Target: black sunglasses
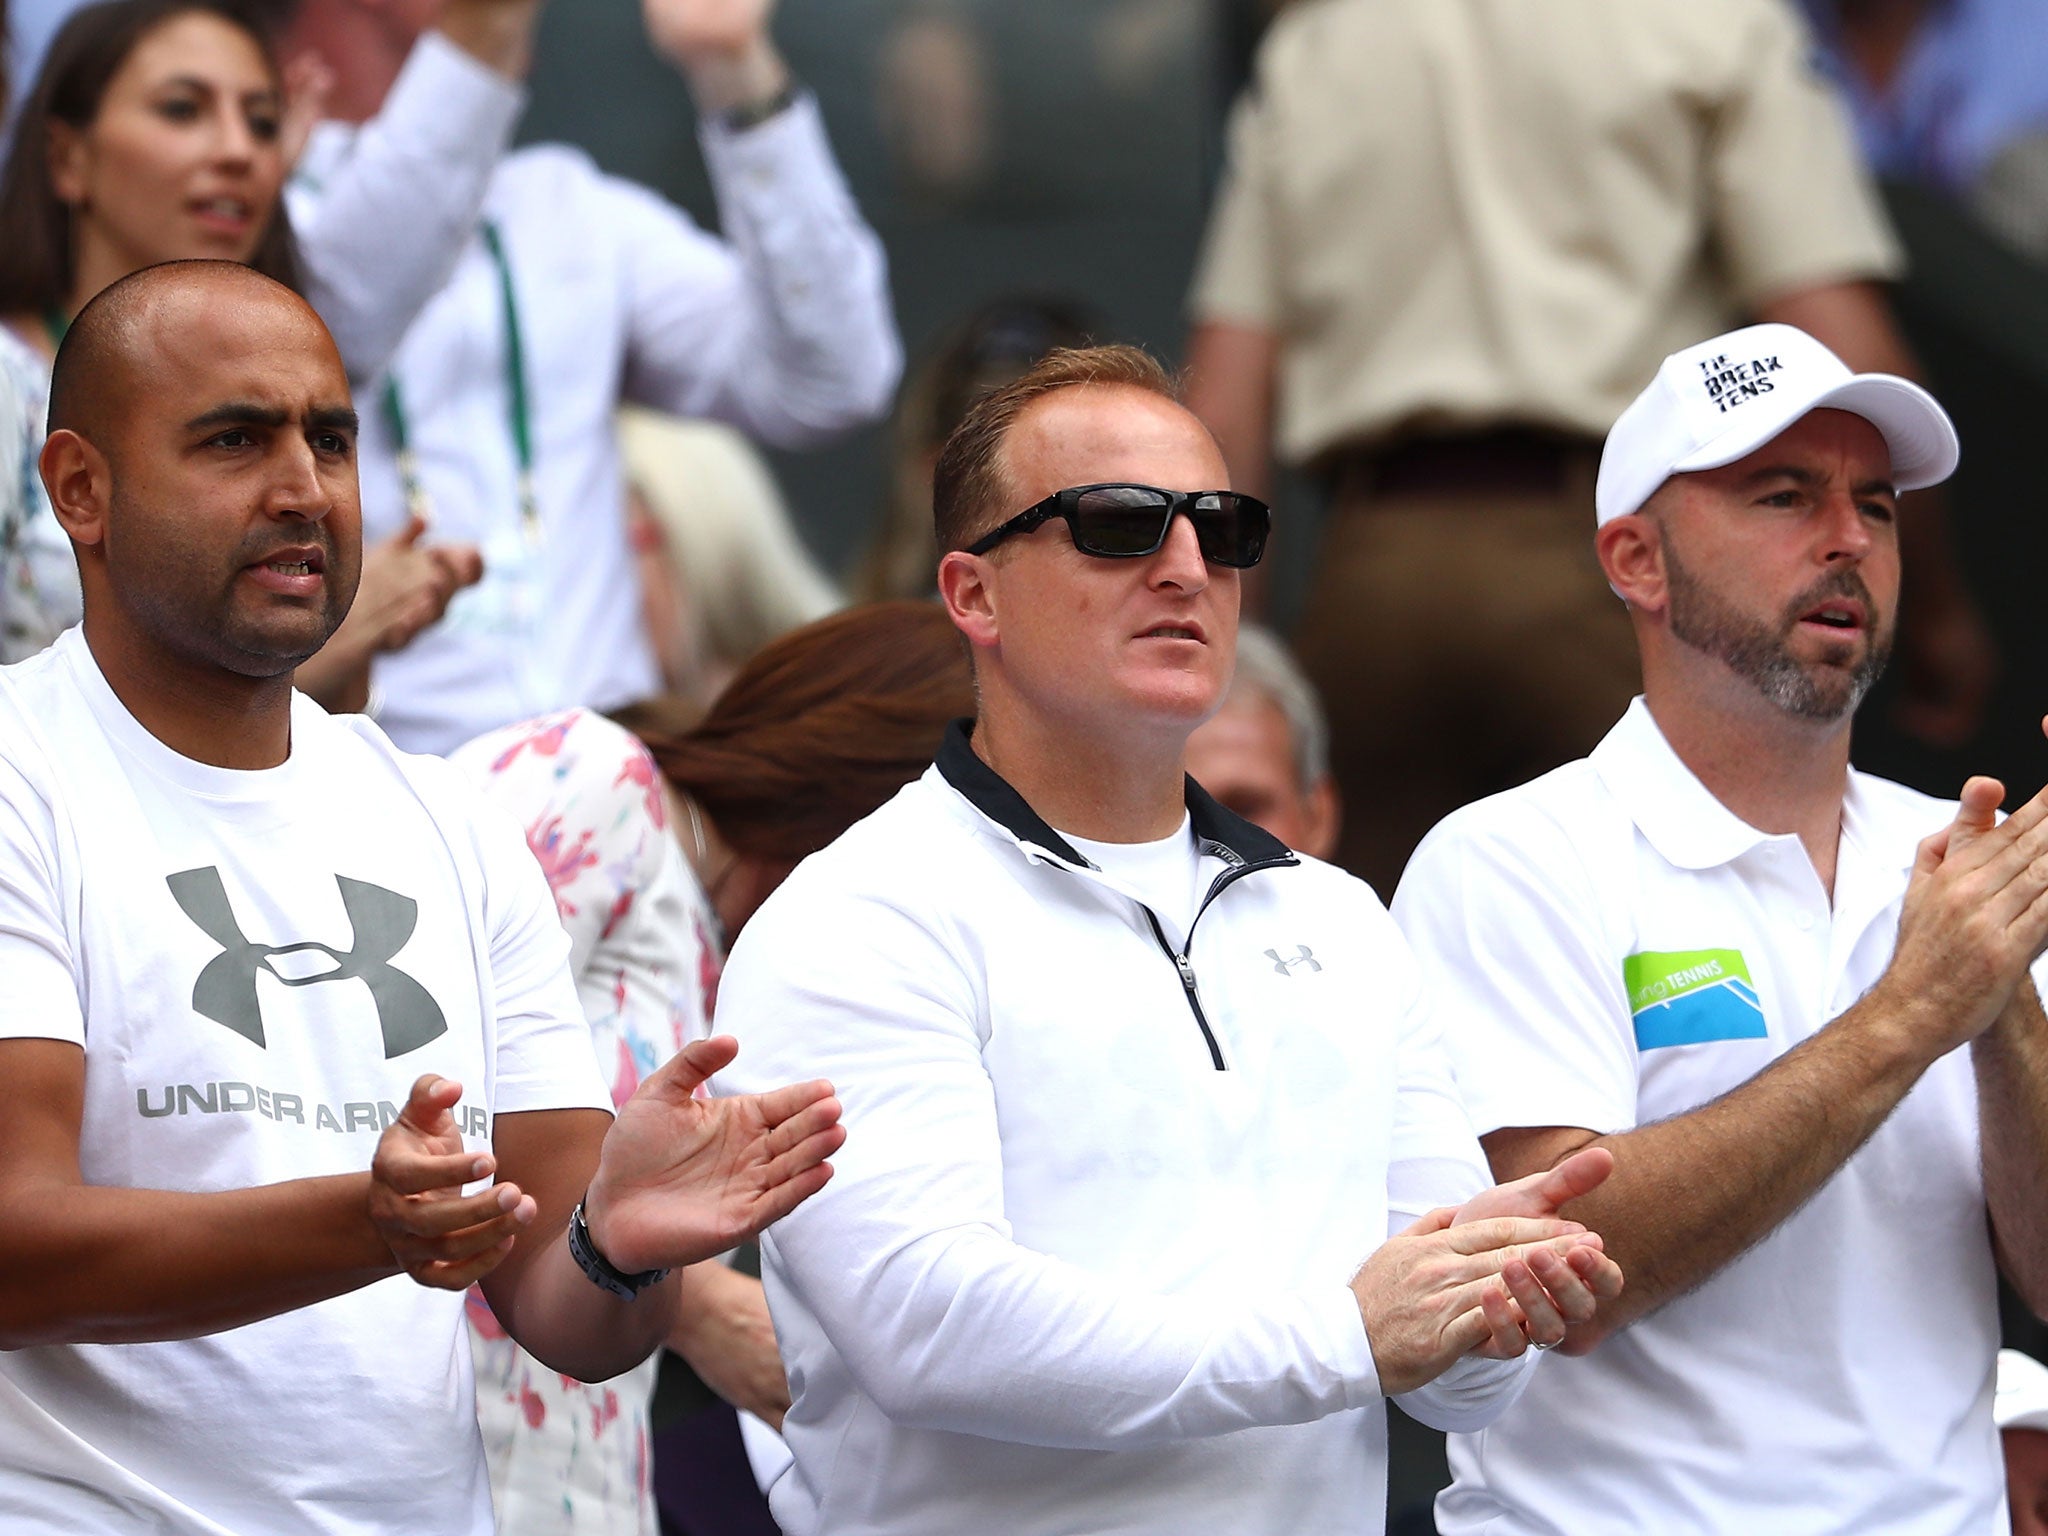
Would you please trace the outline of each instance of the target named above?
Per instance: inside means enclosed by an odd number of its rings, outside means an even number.
[[[1176,514],[1185,513],[1193,525],[1204,560],[1227,567],[1248,568],[1260,562],[1270,527],[1270,507],[1252,496],[1229,491],[1178,492],[1144,485],[1109,483],[1064,488],[1005,522],[966,548],[966,554],[983,554],[1013,534],[1029,532],[1054,517],[1065,518],[1074,546],[1085,554],[1105,558],[1132,558],[1152,555],[1163,547]]]

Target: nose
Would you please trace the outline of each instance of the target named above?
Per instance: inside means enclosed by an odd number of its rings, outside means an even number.
[[[1821,526],[1821,562],[1825,564],[1862,561],[1874,547],[1875,538],[1872,527],[1853,494],[1845,487],[1831,487],[1823,500],[1819,514]]]
[[[274,460],[274,472],[266,495],[265,510],[272,517],[317,523],[327,516],[333,506],[333,495],[311,445],[296,437],[282,434]]]
[[[222,163],[237,166],[247,166],[255,160],[261,142],[244,114],[234,103],[222,102],[215,115],[215,159]]]
[[[1210,583],[1210,567],[1201,552],[1194,524],[1183,510],[1174,515],[1161,548],[1152,558],[1150,577],[1153,586],[1172,586],[1191,593],[1203,590]]]

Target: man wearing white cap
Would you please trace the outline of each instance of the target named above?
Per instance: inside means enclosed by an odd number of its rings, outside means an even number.
[[[1991,1409],[1998,1267],[2039,1312],[2048,1302],[2048,1027],[2027,970],[2048,941],[2048,798],[1995,821],[2003,786],[1979,777],[1948,805],[1849,768],[1850,720],[1889,648],[1899,595],[1898,495],[1951,474],[1958,448],[1945,412],[1908,381],[1850,371],[1804,332],[1764,324],[1674,354],[1609,433],[1598,478],[1596,551],[1635,626],[1646,691],[1589,757],[1448,817],[1416,852],[1394,910],[1432,979],[1440,1021],[1496,1178],[1514,1178],[1595,1143],[1615,1152],[1613,1178],[1566,1211],[1600,1230],[1631,1284],[1599,1328],[1573,1329],[1516,1414],[1451,1445],[1455,1482],[1437,1506],[1445,1535],[1670,1531],[2002,1532],[2000,1449]]]

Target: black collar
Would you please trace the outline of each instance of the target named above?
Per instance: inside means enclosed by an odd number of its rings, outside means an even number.
[[[947,783],[990,819],[1003,826],[1022,841],[1034,844],[1075,865],[1094,867],[1040,817],[1022,796],[974,752],[970,740],[974,721],[959,718],[949,724],[936,759],[937,768]],[[1193,831],[1201,842],[1219,849],[1227,861],[1250,866],[1276,862],[1295,863],[1295,857],[1279,839],[1216,802],[1192,777],[1185,778],[1185,799]]]

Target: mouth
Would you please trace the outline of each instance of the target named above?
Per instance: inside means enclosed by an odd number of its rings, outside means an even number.
[[[239,231],[247,228],[255,217],[254,206],[246,199],[225,195],[190,200],[188,209],[203,222]]]
[[[1138,638],[1189,641],[1200,644],[1206,643],[1204,634],[1200,626],[1190,623],[1161,623],[1143,632]]]
[[[325,550],[315,546],[297,546],[273,551],[243,567],[257,584],[275,592],[292,596],[307,596],[318,592],[323,584],[327,560]]]
[[[1831,599],[1801,614],[1799,622],[1843,634],[1854,633],[1866,627],[1867,617],[1863,604],[1851,599]]]

